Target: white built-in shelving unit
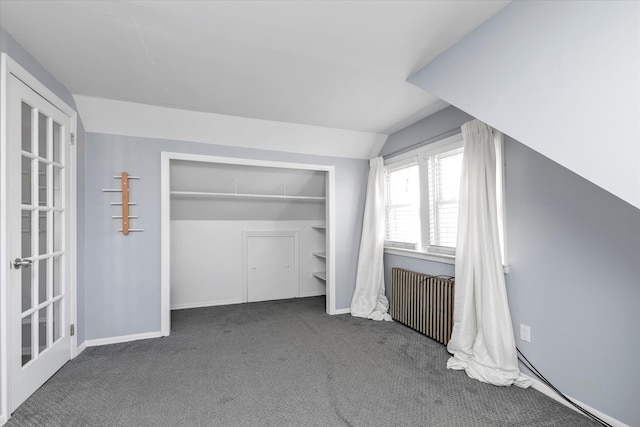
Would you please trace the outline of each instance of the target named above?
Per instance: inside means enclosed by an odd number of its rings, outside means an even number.
[[[321,170],[274,167],[213,162],[209,163],[177,160],[170,163],[171,173],[169,189],[172,242],[172,285],[171,303],[173,309],[287,298],[315,296],[327,293],[331,263],[327,255],[328,247],[326,233],[327,209],[327,173]]]
[[[312,275],[317,278],[321,280],[326,282],[326,259],[327,257],[326,252],[322,251],[312,252],[312,256],[321,260],[325,261],[325,271],[312,272]],[[310,227],[319,232],[326,232],[326,225],[314,225]]]
[[[315,277],[323,281],[326,281],[326,272],[316,272],[312,273],[314,277]]]

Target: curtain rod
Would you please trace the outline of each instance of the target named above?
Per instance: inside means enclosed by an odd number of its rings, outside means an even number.
[[[390,153],[383,156],[383,159],[387,159],[413,150],[429,144],[449,137],[457,134],[461,133],[460,127],[458,127],[427,139],[420,141],[409,146]]]

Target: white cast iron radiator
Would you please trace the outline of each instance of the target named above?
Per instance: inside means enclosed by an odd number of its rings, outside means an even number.
[[[441,343],[446,345],[450,339],[453,323],[454,279],[442,278],[399,268],[392,268],[392,272],[390,304],[390,313],[393,319]]]

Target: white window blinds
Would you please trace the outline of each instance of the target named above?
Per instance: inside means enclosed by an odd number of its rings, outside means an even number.
[[[460,148],[429,156],[427,160],[428,172],[429,224],[429,241],[430,251],[441,252],[438,248],[455,248],[456,243],[460,180],[462,164],[463,148]]]
[[[386,189],[385,193],[386,221],[385,239],[388,246],[393,246],[414,249],[419,248],[421,231],[420,224],[420,178],[418,163],[412,163],[397,168],[386,170]]]

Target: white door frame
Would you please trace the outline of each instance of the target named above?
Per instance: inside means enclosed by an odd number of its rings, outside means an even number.
[[[8,219],[7,211],[8,203],[8,159],[10,127],[16,123],[9,123],[8,99],[9,77],[13,75],[55,106],[71,119],[71,133],[75,136],[77,128],[77,114],[74,110],[15,61],[5,53],[0,54],[0,171],[0,256],[0,391],[1,395],[0,404],[0,425],[7,421],[9,417],[8,411],[9,393],[9,354],[8,343],[9,325],[7,293],[10,257],[8,253],[7,233]],[[68,178],[70,182],[69,207],[68,213],[69,217],[69,244],[67,249],[69,258],[69,299],[71,314],[71,324],[77,325],[77,295],[76,291],[77,275],[77,212],[76,208],[77,192],[77,156],[75,144],[70,144],[68,171]],[[74,358],[77,354],[77,334],[73,334],[70,341],[70,358]]]
[[[326,172],[326,200],[325,204],[326,214],[326,246],[327,250],[326,311],[329,315],[336,314],[335,263],[335,167],[328,165],[295,163],[226,157],[170,152],[161,152],[161,332],[162,336],[168,336],[170,332],[170,265],[171,261],[170,248],[171,244],[170,237],[170,161],[175,160],[255,166],[294,169],[310,170]]]

